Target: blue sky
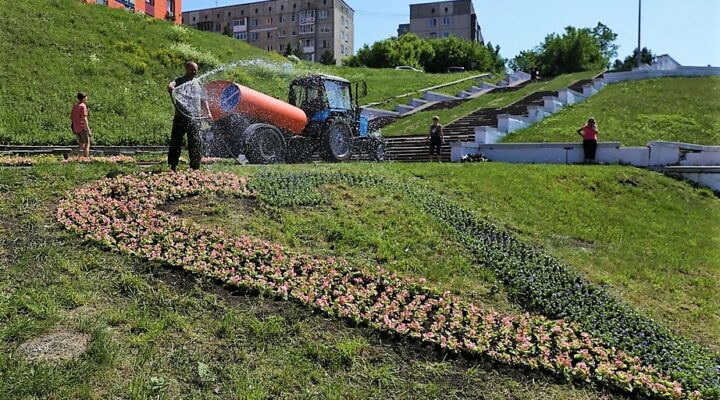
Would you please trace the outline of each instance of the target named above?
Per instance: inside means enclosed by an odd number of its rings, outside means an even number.
[[[562,32],[565,26],[592,27],[599,21],[607,25],[618,35],[619,57],[623,58],[631,53],[637,45],[638,0],[516,0],[494,1],[474,0],[474,5],[485,40],[500,45],[502,57],[513,58],[519,51],[531,48],[541,43],[547,33]],[[720,0],[644,0],[642,6],[642,45],[649,48],[656,54],[669,54],[683,65],[707,65],[720,66]],[[409,4],[428,1],[392,0],[346,0],[355,11],[355,51],[362,46],[395,35],[398,24],[409,21]],[[252,0],[183,0],[183,9],[188,10],[254,2]]]

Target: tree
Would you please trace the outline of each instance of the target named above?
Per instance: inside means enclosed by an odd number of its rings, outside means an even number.
[[[523,50],[509,62],[509,67],[514,71],[521,71],[530,72],[531,68],[539,66],[539,50],[534,49],[532,50]]]
[[[226,36],[233,37],[233,30],[229,23],[224,26],[222,34]]]
[[[629,71],[637,66],[637,58],[638,52],[637,48],[635,48],[632,55],[627,55],[623,61],[616,59],[613,65],[613,70],[622,71]],[[655,62],[656,57],[649,48],[643,47],[640,55],[642,63],[647,64],[651,64]]]
[[[321,64],[328,65],[335,65],[336,63],[333,52],[329,50],[325,50],[325,51],[322,55],[319,61]]]
[[[518,69],[526,69],[534,64],[544,76],[553,76],[561,74],[605,68],[609,66],[610,57],[617,52],[617,47],[614,43],[617,35],[601,22],[594,29],[584,28],[566,27],[564,34],[560,35],[554,33],[547,35],[543,43],[531,50],[523,51],[512,60],[511,67]]]
[[[610,28],[600,22],[598,22],[597,26],[592,30],[592,34],[596,39],[600,48],[601,53],[608,61],[616,57],[617,57],[617,51],[619,47],[615,42],[617,38],[617,34],[613,32]]]
[[[449,66],[460,66],[468,70],[479,70],[496,72],[503,71],[505,67],[505,60],[499,56],[500,46],[485,45],[481,43],[458,38],[454,36],[438,39],[425,39],[411,33],[407,33],[398,38],[394,37],[376,42],[370,46],[365,45],[357,51],[356,55],[345,59],[342,65],[351,66],[366,66],[372,68],[391,68],[400,65],[406,65],[423,69],[428,72],[446,72]]]

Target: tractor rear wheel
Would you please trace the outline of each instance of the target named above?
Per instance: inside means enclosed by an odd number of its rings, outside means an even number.
[[[352,132],[348,124],[343,121],[335,121],[326,131],[323,138],[324,157],[327,161],[336,162],[341,162],[349,160],[352,153],[352,145],[353,143]]]
[[[248,127],[244,133],[244,141],[245,155],[249,162],[255,164],[270,164],[281,163],[284,161],[286,150],[286,142],[284,136],[276,127],[266,124],[255,124]]]

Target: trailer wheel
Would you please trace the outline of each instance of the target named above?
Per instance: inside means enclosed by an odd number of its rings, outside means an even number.
[[[351,130],[347,123],[340,121],[334,123],[327,129],[323,138],[324,156],[327,161],[336,162],[341,162],[346,161],[351,157],[353,140]]]
[[[250,163],[257,164],[266,164],[283,163],[286,150],[286,142],[284,137],[280,131],[274,126],[266,124],[255,124],[248,127],[244,132],[245,144],[245,155]]]

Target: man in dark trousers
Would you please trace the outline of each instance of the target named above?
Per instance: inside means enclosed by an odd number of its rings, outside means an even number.
[[[179,162],[183,137],[187,134],[190,169],[199,169],[202,157],[202,142],[199,134],[200,130],[200,120],[205,117],[210,118],[211,114],[206,97],[199,81],[195,78],[198,71],[198,65],[194,62],[186,62],[186,74],[177,78],[168,84],[167,89],[173,99],[175,111],[168,154],[168,163],[172,171],[175,171]]]

